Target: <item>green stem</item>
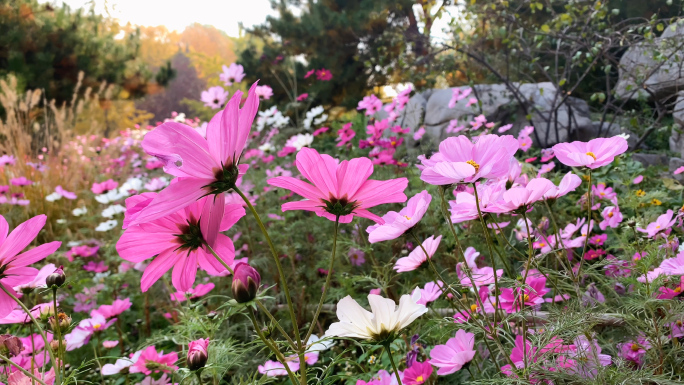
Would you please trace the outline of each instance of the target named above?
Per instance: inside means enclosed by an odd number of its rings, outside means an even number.
[[[398,385],[402,385],[402,382],[396,365],[393,358],[390,347],[390,343],[388,342],[384,344],[384,347],[389,357],[389,359],[398,383]]]
[[[277,358],[283,365],[288,374],[288,376],[293,384],[297,384],[296,378],[289,367],[285,358],[283,354],[278,350],[277,346],[271,344],[261,331],[259,327],[256,319],[253,313],[250,309],[247,309],[247,313],[248,317],[252,322],[254,329],[258,336],[267,347],[275,354]]]
[[[10,360],[10,358],[6,357],[1,354],[0,355],[0,360],[2,360],[6,363],[14,367],[33,380],[37,382],[42,385],[47,385],[45,382],[35,376],[34,374],[30,373],[26,370],[17,364]]]
[[[272,322],[280,332],[287,339],[291,346],[293,350],[297,350],[297,346],[295,342],[287,334],[279,323],[268,310],[262,302],[255,298],[255,302],[260,309],[261,309],[263,313],[267,315]]]
[[[54,316],[55,324],[55,328],[54,332],[56,333],[58,340],[58,349],[57,354],[59,361],[59,367],[55,368],[56,382],[58,384],[62,383],[59,381],[62,377],[62,366],[65,364],[63,363],[62,348],[61,327],[57,305],[57,287],[54,285],[52,289],[53,293]]]
[[[590,235],[592,229],[591,222],[592,198],[591,194],[592,180],[592,176],[591,169],[589,169],[588,176],[587,201],[587,232],[583,248],[583,251],[581,256],[577,273],[574,278],[575,284],[578,289],[579,286],[579,277],[580,277],[586,251]]]
[[[195,371],[196,376],[198,381],[198,385],[202,385],[201,375],[199,370],[197,371]]]
[[[46,335],[41,326],[33,316],[30,311],[25,305],[22,301],[21,301],[3,285],[0,285],[1,289],[16,302],[20,305],[25,312],[30,318],[33,323],[36,327],[39,333],[43,339],[45,344],[45,349],[48,353],[52,364],[57,372],[58,366],[53,354],[52,349],[49,348],[49,343],[47,339]],[[55,384],[60,385],[61,383],[56,379]]]
[[[255,219],[268,244],[275,262],[289,309],[290,316],[299,350],[302,350],[302,342],[298,327],[298,324],[286,278],[277,252],[273,243],[260,217],[249,200],[236,185],[233,188],[235,192],[239,194],[248,207]]]
[[[233,275],[234,273],[233,269],[221,258],[218,255],[208,243],[204,243],[207,248],[216,259]]]

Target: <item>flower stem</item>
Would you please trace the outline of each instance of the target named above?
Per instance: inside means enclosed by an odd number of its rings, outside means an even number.
[[[53,293],[54,317],[56,326],[54,331],[52,332],[56,333],[58,340],[58,347],[57,356],[59,360],[59,367],[55,368],[56,381],[59,383],[61,382],[59,381],[62,377],[62,366],[64,365],[63,361],[62,350],[61,325],[58,314],[57,303],[57,287],[54,285],[52,289]]]
[[[389,359],[398,383],[398,385],[402,385],[402,383],[398,370],[391,352],[390,346],[390,342],[385,342],[384,347],[389,357]]]
[[[58,366],[53,353],[49,346],[49,342],[47,339],[46,335],[41,326],[33,316],[30,311],[22,301],[21,301],[3,285],[0,285],[1,289],[16,302],[20,305],[25,312],[30,318],[44,341],[45,345],[45,349],[48,353],[52,364],[55,369],[55,373],[57,373]],[[56,377],[55,384],[60,385],[61,383],[58,377]]]
[[[277,358],[283,365],[288,374],[288,376],[293,385],[297,383],[296,378],[289,367],[285,358],[282,353],[278,350],[277,346],[271,344],[268,339],[264,336],[259,327],[256,319],[252,311],[248,309],[247,313],[249,317],[258,336],[267,347],[275,354]]]
[[[262,302],[255,298],[255,302],[260,309],[261,309],[264,314],[266,314],[280,332],[287,340],[290,344],[293,350],[297,350],[297,345],[285,331],[279,323],[268,310],[264,305]]]
[[[233,188],[235,192],[239,194],[248,207],[255,219],[268,244],[275,262],[281,282],[282,288],[285,295],[289,310],[291,321],[293,325],[294,334],[300,350],[302,349],[302,342],[298,327],[298,324],[286,278],[275,247],[260,217],[247,197],[242,192],[236,185]]]
[[[580,277],[585,255],[587,248],[590,235],[593,226],[591,224],[592,196],[591,197],[592,178],[592,174],[591,169],[589,169],[588,176],[587,201],[587,232],[584,244],[583,249],[582,255],[581,255],[578,268],[577,273],[574,277],[575,284],[578,289],[579,286],[579,277]]]
[[[204,243],[207,248],[216,259],[232,274],[230,275],[234,274],[234,272],[232,268],[221,258],[218,255],[208,243]]]
[[[201,375],[199,370],[197,371],[195,371],[196,376],[198,381],[198,385],[202,385]]]

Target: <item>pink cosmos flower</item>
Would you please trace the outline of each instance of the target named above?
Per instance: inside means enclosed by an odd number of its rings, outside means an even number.
[[[8,376],[7,381],[7,385],[33,385],[36,381],[22,372],[20,371],[16,371]],[[41,380],[48,385],[54,385],[56,376],[54,368],[52,368],[48,371],[44,373],[37,368],[33,368],[33,375],[37,378]],[[28,371],[31,371],[30,366]]]
[[[600,366],[607,366],[611,364],[612,359],[609,355],[601,354],[602,349],[595,340],[589,341],[585,335],[579,335],[574,342],[574,348],[566,353],[567,357],[563,356],[559,358],[559,365],[572,373],[585,378],[595,378]]]
[[[130,262],[137,263],[153,257],[155,258],[145,270],[141,280],[141,291],[146,291],[167,271],[173,267],[172,282],[175,288],[182,292],[186,292],[193,286],[198,266],[213,275],[217,275],[227,269],[211,254],[207,246],[211,246],[216,253],[230,265],[234,257],[235,252],[232,240],[219,232],[228,230],[246,213],[241,205],[224,205],[224,194],[219,194],[214,197],[205,197],[178,211],[171,215],[138,225],[129,226],[116,244],[117,251],[122,258]],[[138,204],[150,204],[148,199]],[[127,205],[130,200],[135,203],[134,197],[127,199]],[[125,215],[130,215],[128,210]]]
[[[287,372],[283,364],[277,361],[267,360],[263,365],[258,365],[258,372],[266,375],[269,377],[286,376]],[[287,361],[288,366],[292,372],[299,370],[300,365],[299,362],[291,361]]]
[[[618,206],[609,206],[604,208],[601,215],[603,219],[599,224],[600,229],[604,231],[607,227],[616,228],[623,221],[623,217]]]
[[[251,87],[243,108],[239,109],[242,92],[236,91],[224,110],[219,112],[212,118],[207,127],[207,140],[191,127],[180,123],[166,122],[147,134],[143,140],[142,147],[149,154],[155,156],[164,162],[166,173],[179,177],[156,196],[154,200],[144,207],[133,221],[132,225],[151,221],[175,213],[208,194],[218,195],[233,188],[241,175],[247,171],[248,165],[238,165],[249,135],[254,118],[258,109],[259,102],[255,91],[256,83]]]
[[[461,182],[469,183],[484,178],[497,178],[506,175],[509,169],[510,159],[517,150],[518,146],[515,139],[511,136],[483,135],[473,144],[467,136],[449,137],[440,143],[439,152],[427,159],[423,156],[419,157],[423,166],[418,166],[422,170],[421,179],[427,183],[437,185],[446,185]]]
[[[103,194],[109,191],[114,190],[118,187],[118,182],[115,181],[111,179],[98,183],[93,183],[91,190],[94,194]]]
[[[30,318],[23,309],[15,309],[5,316],[0,319],[0,324],[23,324],[32,322]],[[44,315],[54,314],[54,304],[51,302],[39,304],[30,309],[31,315],[35,318],[39,318]]]
[[[14,178],[10,179],[10,185],[17,186],[24,186],[31,185],[34,183],[33,182],[25,177],[21,176],[23,177]]]
[[[455,107],[457,102],[464,99],[471,94],[472,90],[470,87],[464,89],[458,88],[452,88],[452,96],[448,104],[448,108],[453,108]]]
[[[235,63],[231,63],[228,67],[224,65],[222,67],[223,72],[219,76],[220,81],[223,81],[225,86],[230,86],[234,83],[240,83],[243,79],[245,77],[244,68],[243,66]]]
[[[55,188],[55,192],[63,197],[67,199],[73,200],[77,198],[77,195],[74,193],[63,189],[61,185],[59,185]]]
[[[422,138],[426,132],[425,128],[423,127],[421,127],[414,133],[413,138],[416,141],[421,140]]]
[[[628,148],[627,140],[620,136],[616,136],[611,138],[598,138],[585,142],[560,143],[553,146],[554,152],[560,162],[568,166],[575,167],[585,166],[594,169],[610,163],[614,160],[615,157],[625,152]]]
[[[228,98],[229,94],[223,87],[219,86],[215,86],[203,91],[202,91],[200,100],[204,103],[204,106],[209,107],[213,109],[217,109],[222,108]]]
[[[431,281],[425,284],[424,288],[421,289],[417,287],[414,290],[412,294],[413,296],[418,290],[420,293],[420,299],[415,303],[425,305],[436,300],[440,297],[442,293],[442,289],[444,286],[443,282],[437,281],[436,283]]]
[[[415,226],[422,218],[425,214],[431,202],[431,196],[425,189],[408,200],[407,206],[398,212],[390,211],[381,218],[386,222],[382,225],[378,224],[370,226],[365,230],[369,233],[369,242],[374,243],[398,238],[408,230]]]
[[[591,244],[597,246],[602,246],[605,242],[607,239],[608,235],[606,234],[601,234],[599,235],[594,235],[590,237],[589,242]]]
[[[207,294],[216,286],[212,283],[206,284],[198,284],[195,288],[191,288],[188,292],[178,292],[171,294],[171,299],[181,302],[188,299],[192,299],[199,298]]]
[[[676,257],[663,260],[660,265],[659,269],[663,274],[672,275],[684,275],[684,252],[680,252]]]
[[[651,282],[652,282],[660,276],[663,275],[669,275],[669,274],[659,267],[658,267],[654,269],[641,276],[637,277],[637,281],[642,283]],[[669,260],[665,259],[662,263]],[[673,257],[671,260],[674,259]]]
[[[631,341],[623,343],[617,345],[618,349],[618,355],[622,358],[628,361],[634,362],[637,366],[641,366],[644,362],[644,358],[647,350],[651,348],[651,344],[642,336],[639,336],[636,341]]]
[[[304,177],[314,184],[312,185],[295,178],[283,176],[269,179],[268,184],[293,191],[306,199],[298,202],[289,202],[282,205],[282,211],[295,210],[313,211],[317,215],[334,221],[339,216],[339,223],[350,223],[354,216],[367,218],[384,225],[384,220],[367,209],[383,203],[400,203],[406,201],[406,197],[403,192],[409,183],[405,177],[385,181],[369,180],[373,170],[372,162],[367,158],[355,158],[351,160],[339,162],[327,154],[319,154],[316,150],[309,148],[302,148],[296,157],[295,165]]]
[[[338,141],[337,147],[339,147],[343,146],[349,142],[355,137],[356,133],[353,129],[351,129],[352,125],[352,121],[344,125],[339,131],[338,129],[338,138],[335,140]]]
[[[11,293],[13,288],[32,281],[38,273],[37,269],[28,266],[43,259],[57,250],[62,244],[58,241],[50,242],[22,252],[36,237],[45,224],[47,216],[43,215],[36,216],[20,224],[8,236],[9,226],[4,217],[0,215],[0,272],[0,284]],[[16,307],[16,302],[3,291],[0,291],[0,318],[7,316]]]
[[[0,167],[8,165],[14,165],[16,161],[15,157],[11,155],[4,155],[0,156]]]
[[[157,353],[155,346],[150,346],[143,350],[138,359],[129,369],[131,373],[142,373],[149,376],[153,371],[156,373],[160,371],[168,373],[178,369],[178,367],[173,364],[178,360],[178,356],[176,352],[172,352],[165,355],[161,352]]]
[[[543,164],[539,171],[537,176],[540,177],[540,176],[549,172],[555,167],[555,162],[549,162],[551,163]]]
[[[193,363],[196,363],[197,361],[206,363],[208,356],[208,346],[211,340],[207,339],[200,338],[200,339],[192,341],[188,344],[187,362],[189,366]]]
[[[522,135],[518,137],[519,149],[523,151],[524,152],[526,152],[531,148],[532,144],[532,140],[529,136],[525,135]]]
[[[652,222],[647,225],[646,229],[641,228],[637,228],[638,231],[645,233],[651,238],[662,231],[669,229],[676,221],[676,219],[672,219],[673,215],[674,214],[672,210],[668,210],[665,214],[660,215],[655,222]]]
[[[313,131],[312,135],[315,137],[324,133],[330,130],[330,128],[328,127],[322,127],[318,129],[314,131]]]
[[[357,110],[366,110],[365,115],[369,116],[373,115],[379,111],[382,107],[382,101],[373,94],[365,97],[358,103]]]
[[[478,213],[477,206],[474,194],[466,191],[456,193],[456,201],[449,201],[450,207],[451,219],[453,223],[460,223],[478,218]],[[484,184],[480,183],[476,185],[479,201],[480,210],[484,212],[484,210],[499,201],[502,195],[506,190],[506,180],[500,180],[497,182]]]
[[[317,70],[316,71],[316,76],[317,80],[324,81],[328,81],[332,79],[333,77],[332,73],[328,70],[324,68],[321,69]]]
[[[423,248],[419,246],[415,247],[409,254],[407,257],[403,257],[398,259],[393,269],[397,271],[398,273],[412,271],[417,269],[423,263],[433,256],[437,249],[442,237],[441,235],[436,238],[432,236],[426,239],[422,244]],[[423,247],[428,254],[426,257]]]
[[[615,204],[617,201],[617,193],[613,191],[612,187],[606,187],[605,183],[601,183],[592,186],[592,194],[600,199],[606,199],[611,201]]]
[[[116,340],[110,341],[112,340],[106,340],[102,342],[103,347],[109,349],[116,347],[119,343],[120,342]]]
[[[98,309],[94,311],[100,314],[106,318],[111,318],[119,315],[130,308],[132,305],[130,298],[127,298],[123,300],[118,299],[113,301],[112,305],[101,305]],[[92,311],[91,314],[92,317]]]
[[[530,342],[526,340],[519,334],[515,339],[515,345],[509,357],[517,369],[525,368],[526,363],[530,364],[538,360],[537,348],[532,346]],[[513,376],[514,374],[513,369],[510,364],[501,367],[501,371],[508,376]]]
[[[478,103],[478,99],[474,98],[470,98],[467,103],[466,106],[467,107],[471,107],[473,105]]]
[[[680,167],[676,169],[673,173],[675,175],[682,174],[680,173],[684,172],[684,166],[680,166]]]
[[[47,276],[51,274],[55,271],[56,267],[54,264],[47,264],[40,269],[35,277],[30,281],[20,285],[14,287],[14,291],[21,292],[24,290],[31,290],[37,288],[46,288],[46,280]]]
[[[503,133],[509,130],[513,127],[513,124],[507,124],[502,126],[498,129],[498,133]]]
[[[348,254],[349,259],[352,265],[356,266],[360,266],[364,264],[365,262],[365,253],[362,251],[355,248],[350,248]]]
[[[453,337],[448,340],[445,345],[436,345],[430,352],[430,361],[432,365],[439,368],[437,374],[440,375],[448,375],[460,370],[464,365],[472,360],[476,353],[474,346],[475,339],[473,333],[470,333],[460,328]]]
[[[677,297],[684,293],[684,276],[681,276],[679,281],[673,289],[669,287],[665,286],[661,287],[658,289],[660,293],[657,297],[659,299],[672,299]]]
[[[104,272],[108,270],[108,266],[102,261],[94,262],[96,261],[90,261],[84,265],[83,268],[84,270],[97,273],[101,273]]]
[[[637,176],[637,177],[633,179],[632,183],[634,184],[638,184],[642,182],[643,180],[643,175],[641,175]]]
[[[546,282],[546,277],[539,275],[531,276],[531,275],[527,277],[527,283],[525,287],[511,288],[505,288],[501,289],[500,302],[500,307],[509,313],[514,313],[524,307],[535,307],[544,303],[545,302],[542,297],[551,290],[545,286]]]
[[[580,177],[572,173],[573,172],[568,172],[563,178],[557,187],[555,186],[549,190],[544,194],[544,198],[549,199],[555,199],[568,194],[570,192],[574,191],[582,182]]]
[[[273,91],[271,87],[267,85],[262,85],[264,86],[256,86],[254,90],[255,95],[261,100],[261,99],[265,100],[269,100],[273,95]]]
[[[99,250],[100,246],[96,245],[94,246],[82,245],[72,247],[72,248],[64,254],[67,259],[71,262],[74,260],[74,256],[85,257],[83,258],[95,256]]]
[[[514,187],[503,193],[500,200],[483,211],[495,213],[503,213],[515,211],[519,209],[527,211],[536,202],[544,198],[545,194],[556,187],[552,182],[544,178],[536,178],[529,181],[526,186]]]
[[[304,93],[300,95],[295,99],[298,101],[303,101],[307,99],[309,95],[308,93]]]
[[[420,385],[426,383],[429,379],[433,372],[433,368],[429,360],[424,361],[426,362],[416,362],[404,371],[403,376],[402,383],[406,385]]]

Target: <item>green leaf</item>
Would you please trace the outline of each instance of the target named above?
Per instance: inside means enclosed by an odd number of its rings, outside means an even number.
[[[546,33],[549,33],[550,31],[550,27],[547,25],[545,24],[541,26],[541,30]]]

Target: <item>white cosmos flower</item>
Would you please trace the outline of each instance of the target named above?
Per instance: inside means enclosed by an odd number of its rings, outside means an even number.
[[[306,133],[308,134],[299,134],[295,135],[288,139],[286,143],[285,142],[285,147],[294,147],[298,151],[307,146],[311,145],[314,139],[314,135]]]
[[[75,216],[80,216],[86,214],[88,211],[86,207],[82,207],[80,208],[76,208],[72,210],[72,214]]]
[[[326,332],[324,336],[353,337],[381,342],[410,324],[416,319],[428,311],[427,307],[416,303],[420,298],[420,290],[411,295],[403,295],[400,299],[398,308],[393,300],[371,294],[367,296],[372,312],[368,312],[349,296],[342,299],[337,306],[337,315],[340,321],[332,324]]]
[[[95,200],[100,203],[105,204],[119,200],[120,200],[130,195],[127,192],[115,190],[111,190],[106,193],[95,196]]]
[[[111,218],[118,214],[122,213],[126,211],[125,207],[119,204],[114,204],[116,205],[111,205],[102,211],[102,217],[107,218]]]
[[[317,125],[323,122],[327,119],[327,115],[323,113],[324,111],[323,106],[317,106],[306,112],[306,116],[303,124],[306,130],[311,129],[312,123]],[[315,118],[322,114],[322,116],[314,121]]]
[[[307,343],[307,347],[306,352],[319,352],[327,350],[334,345],[334,341],[328,338],[322,339],[316,335],[312,334],[309,339]]]
[[[119,221],[115,220],[107,220],[109,221],[101,222],[95,229],[95,231],[101,232],[105,232],[110,230],[116,227]]]
[[[267,152],[275,150],[275,147],[269,142],[267,142],[262,145],[258,147],[258,149],[264,152]]]
[[[46,201],[51,202],[53,202],[62,198],[62,195],[56,192],[54,192],[46,196]]]

